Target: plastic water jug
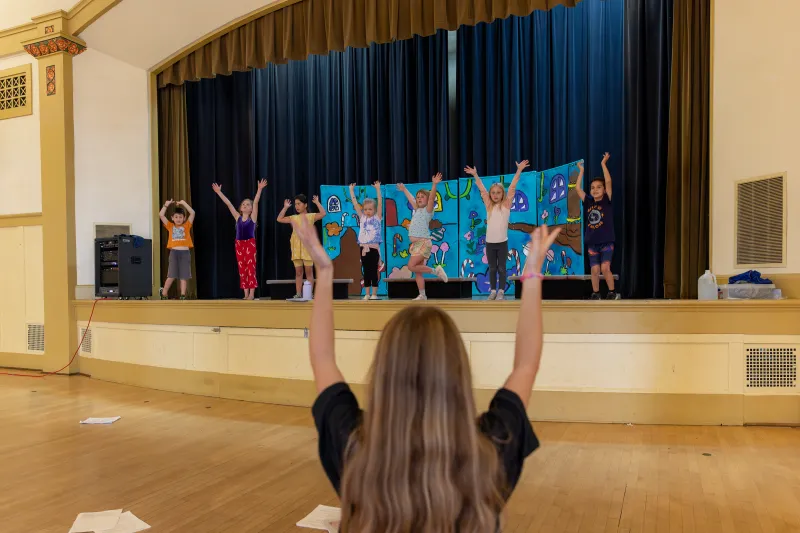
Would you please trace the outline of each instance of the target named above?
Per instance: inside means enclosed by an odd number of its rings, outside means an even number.
[[[308,280],[304,280],[302,290],[302,298],[305,300],[311,300],[313,297],[312,285]]]
[[[698,279],[698,300],[718,300],[718,288],[716,276],[709,270],[706,270],[704,274]]]

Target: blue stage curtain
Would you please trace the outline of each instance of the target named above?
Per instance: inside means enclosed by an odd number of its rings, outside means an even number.
[[[623,210],[617,218],[617,238],[623,251],[620,275],[625,296],[640,298],[663,298],[664,265],[669,117],[672,39],[673,0],[638,0],[627,2],[625,12],[625,128],[624,137],[625,153],[622,177],[614,191],[622,201]]]
[[[608,165],[614,181],[614,205],[617,246],[612,270],[620,275],[620,289],[625,298],[663,297],[664,214],[670,61],[672,0],[585,0],[573,8],[557,7],[525,17],[515,17],[458,29],[458,75],[459,165],[475,165],[483,176],[514,172],[514,160],[529,159],[534,170],[542,170],[578,159],[586,159],[586,191],[593,176],[602,176],[600,161],[605,151],[612,155]]]
[[[244,198],[254,198],[258,176],[254,163],[255,152],[253,114],[253,76],[251,71],[186,83],[186,99],[191,190],[192,194],[191,203],[196,212],[193,234],[195,243],[196,279],[198,298],[202,299],[242,297],[234,246],[235,238],[235,222],[230,213],[211,188],[212,183],[220,182],[226,195],[237,208]],[[267,203],[262,197],[259,215],[257,274],[262,272],[267,248],[263,229],[267,220],[276,218],[267,209]],[[260,285],[264,276],[259,276]]]
[[[294,278],[289,246],[291,227],[274,222],[285,200],[298,194],[319,195],[321,185],[367,184],[377,180],[387,183],[428,181],[437,170],[448,176],[448,102],[447,33],[441,30],[437,35],[317,56],[244,73],[187,83],[187,111],[190,134],[189,145],[193,200],[199,206],[195,234],[199,298],[227,298],[239,295],[234,246],[233,219],[211,189],[211,183],[217,181],[234,204],[254,194],[256,180],[264,176],[270,181],[261,201],[257,234],[259,283],[263,286],[264,280]]]

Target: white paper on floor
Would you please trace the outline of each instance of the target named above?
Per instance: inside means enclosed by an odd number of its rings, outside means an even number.
[[[338,533],[339,525],[341,518],[341,512],[340,508],[318,505],[311,513],[296,524],[299,527],[328,531],[330,533]]]
[[[107,511],[88,513],[82,513],[78,515],[71,528],[68,533],[92,533],[96,531],[103,531],[113,529],[118,523],[123,510],[121,509]]]
[[[95,530],[94,533],[137,533],[151,528],[150,526],[128,511],[121,514],[118,522],[114,528],[107,530]]]
[[[111,424],[117,421],[122,417],[117,416],[115,417],[111,417],[101,418],[91,417],[84,420],[80,421],[80,424],[88,424],[92,425],[101,424],[99,425]]]

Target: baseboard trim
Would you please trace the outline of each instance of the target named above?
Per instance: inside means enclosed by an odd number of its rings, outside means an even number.
[[[26,370],[41,371],[43,367],[43,362],[44,356],[41,354],[15,353],[8,353],[4,352],[0,354],[0,368],[8,368],[20,370]]]
[[[529,417],[535,421],[691,425],[725,425],[764,424],[793,425],[800,424],[800,396],[747,396],[740,394],[691,394],[543,391],[533,391],[528,410]],[[310,407],[318,395],[313,381],[226,374],[210,372],[154,367],[81,357],[80,372],[100,380],[166,391],[229,399],[303,407]],[[482,410],[487,407],[495,391],[486,389],[475,389],[474,394],[478,408]],[[361,403],[365,401],[365,385],[353,384],[352,388]]]

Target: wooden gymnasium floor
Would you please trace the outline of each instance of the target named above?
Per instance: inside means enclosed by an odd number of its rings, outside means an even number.
[[[152,533],[296,532],[295,523],[318,504],[339,505],[316,458],[316,439],[309,410],[175,394],[100,382],[83,377],[34,379],[0,376],[0,495],[0,530],[4,533],[66,533],[78,512],[125,508],[152,525]],[[526,462],[523,478],[509,504],[506,532],[800,532],[800,429],[757,427],[682,427],[536,423],[543,447]],[[123,418],[112,426],[79,426],[78,421],[88,416],[118,416]]]

